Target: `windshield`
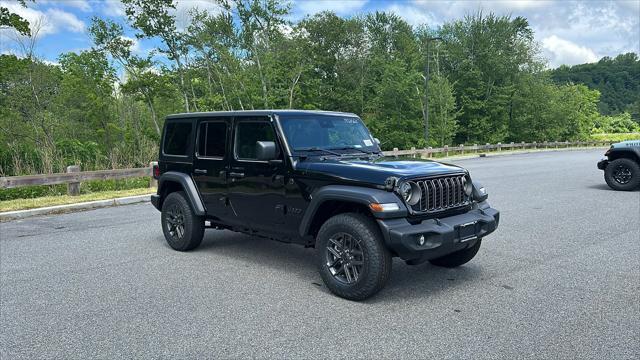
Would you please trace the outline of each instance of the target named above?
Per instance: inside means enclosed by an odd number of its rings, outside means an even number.
[[[379,148],[368,130],[359,118],[347,116],[304,115],[287,117],[283,116],[279,120],[290,148],[294,152],[317,150],[344,150],[348,152],[378,152]]]

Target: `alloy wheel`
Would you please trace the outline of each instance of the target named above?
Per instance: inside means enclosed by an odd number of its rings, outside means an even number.
[[[344,232],[341,232],[334,235],[330,238],[326,247],[326,264],[330,272],[335,279],[345,284],[352,284],[357,282],[363,272],[364,264],[364,254],[359,240]]]
[[[166,218],[165,216],[168,231],[171,236],[177,239],[182,239],[185,233],[184,216],[182,209],[177,205],[173,205],[167,213]]]
[[[624,165],[619,165],[614,169],[613,174],[613,179],[620,184],[625,184],[629,182],[631,180],[632,176],[631,169],[628,167]]]

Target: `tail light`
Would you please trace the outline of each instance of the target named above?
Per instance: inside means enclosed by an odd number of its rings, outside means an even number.
[[[154,179],[158,180],[160,176],[160,169],[158,164],[156,162],[152,167],[152,174]]]

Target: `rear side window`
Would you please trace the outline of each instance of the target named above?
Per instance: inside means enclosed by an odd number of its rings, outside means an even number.
[[[239,122],[236,127],[235,146],[235,154],[238,159],[247,160],[257,160],[256,151],[256,141],[271,141],[275,142],[275,133],[270,123],[266,121],[255,122],[251,121],[252,122]]]
[[[165,155],[184,156],[189,156],[189,145],[191,138],[192,124],[189,122],[169,122],[166,126],[165,132],[164,149]]]
[[[200,124],[198,144],[198,156],[205,157],[217,157],[222,158],[225,156],[227,127],[226,123],[222,122],[203,122]]]

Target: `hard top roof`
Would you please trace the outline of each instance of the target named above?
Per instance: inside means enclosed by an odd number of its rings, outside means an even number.
[[[224,111],[202,112],[182,113],[169,115],[165,118],[168,120],[174,119],[195,118],[200,118],[222,116],[267,116],[276,114],[281,115],[314,115],[337,116],[347,116],[354,117],[358,116],[352,113],[314,110],[300,110],[286,109],[280,110],[275,109],[271,110],[257,110],[235,111]]]

